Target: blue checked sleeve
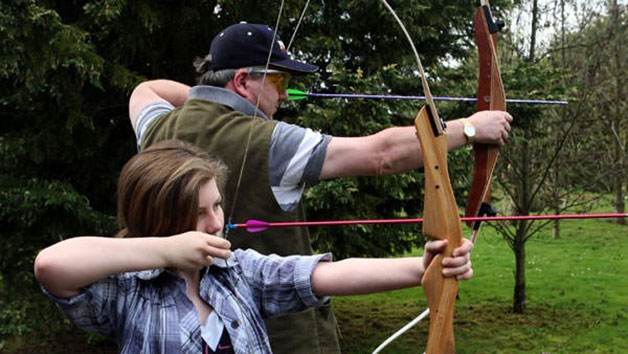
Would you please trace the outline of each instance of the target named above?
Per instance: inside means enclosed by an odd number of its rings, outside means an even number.
[[[311,276],[314,268],[319,261],[332,261],[332,255],[329,253],[311,256],[294,256],[282,257],[275,255],[264,256],[253,250],[235,250],[236,254],[244,275],[252,290],[253,295],[260,306],[260,311],[263,317],[272,317],[289,313],[299,312],[307,308],[321,306],[329,302],[329,296],[320,297],[315,294],[312,287]]]
[[[130,286],[129,281],[134,283],[135,279],[118,275],[105,278],[82,289],[78,295],[70,298],[60,298],[55,296],[42,286],[40,286],[45,295],[54,300],[68,319],[77,326],[89,332],[94,332],[109,336],[116,336],[122,330],[116,323],[120,319],[125,318],[126,300],[129,296],[134,296],[133,291],[129,291]]]

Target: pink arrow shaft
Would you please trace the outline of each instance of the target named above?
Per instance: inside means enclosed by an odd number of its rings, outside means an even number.
[[[244,228],[251,229],[251,232],[258,232],[270,227],[294,227],[317,226],[326,226],[384,224],[409,224],[420,223],[424,220],[421,218],[409,218],[405,219],[377,219],[355,220],[316,221],[282,222],[267,222],[254,220],[250,220],[246,223],[235,224],[235,228]],[[628,217],[628,213],[601,213],[599,214],[573,214],[551,215],[535,215],[513,216],[469,217],[463,217],[459,219],[464,222],[469,221],[496,221],[519,220],[537,220],[560,219],[580,219],[603,218],[623,218]]]

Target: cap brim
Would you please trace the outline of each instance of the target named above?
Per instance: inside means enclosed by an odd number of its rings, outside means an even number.
[[[305,63],[289,59],[274,61],[270,63],[270,67],[274,67],[283,71],[289,72],[293,74],[307,74],[316,72],[318,70],[318,66]]]

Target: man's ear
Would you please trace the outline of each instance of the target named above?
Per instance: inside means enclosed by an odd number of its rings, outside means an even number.
[[[229,84],[232,86],[232,90],[239,95],[247,99],[248,99],[250,94],[249,91],[249,80],[251,80],[251,76],[246,69],[238,69],[234,77]]]

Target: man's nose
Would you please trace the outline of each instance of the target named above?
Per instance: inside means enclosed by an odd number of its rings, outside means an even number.
[[[279,101],[284,101],[288,99],[288,94],[287,89],[282,89],[280,90],[279,91]]]

